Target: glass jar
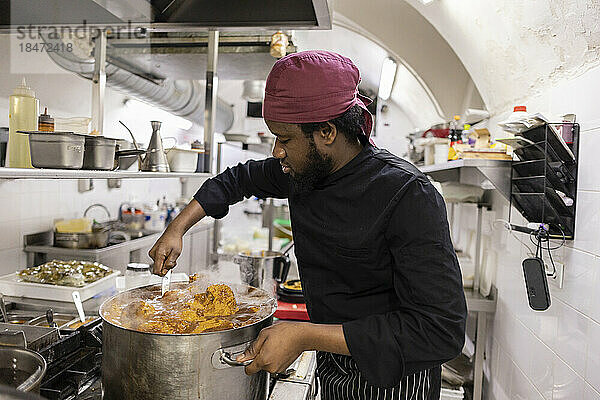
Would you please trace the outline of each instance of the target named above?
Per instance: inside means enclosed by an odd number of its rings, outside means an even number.
[[[125,285],[126,289],[129,289],[149,285],[151,277],[150,266],[149,264],[139,263],[129,263],[126,270],[125,277]]]

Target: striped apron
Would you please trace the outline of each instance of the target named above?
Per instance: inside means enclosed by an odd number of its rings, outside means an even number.
[[[410,376],[404,377],[396,387],[388,388],[380,388],[370,385],[361,374],[356,363],[352,357],[325,352],[317,352],[317,369],[320,385],[321,400],[440,400],[441,367],[436,367],[422,371]]]

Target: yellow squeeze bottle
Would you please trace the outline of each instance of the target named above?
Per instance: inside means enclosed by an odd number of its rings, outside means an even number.
[[[16,131],[33,131],[37,130],[39,107],[39,101],[35,96],[35,92],[26,84],[25,77],[20,85],[16,87],[13,94],[9,98],[9,130],[8,153],[8,167],[15,168],[32,168],[28,135],[19,133]]]

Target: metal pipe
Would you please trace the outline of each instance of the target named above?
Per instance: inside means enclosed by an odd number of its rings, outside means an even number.
[[[479,291],[479,281],[480,277],[481,257],[482,228],[482,220],[483,206],[478,204],[477,207],[477,221],[476,242],[476,246],[474,268],[474,272],[473,291],[476,295]]]
[[[268,222],[268,250],[271,251],[273,250],[273,245],[274,225],[273,227],[274,219],[274,202],[272,198],[269,199],[269,203],[268,209],[269,207]]]
[[[115,65],[108,60],[105,64],[106,85],[118,89],[152,105],[195,122],[201,125],[204,124],[203,83],[195,80],[179,80],[165,79],[157,83]],[[94,58],[78,56],[74,53],[62,52],[48,52],[49,57],[58,65],[87,79],[93,79],[94,75],[95,62]],[[213,119],[213,124],[218,131],[225,132],[233,125],[234,118],[233,111],[228,103],[217,97],[215,109],[218,109],[218,119]],[[42,34],[41,36],[44,42],[54,46],[63,43],[61,39],[54,39]],[[87,42],[83,41],[82,47]]]
[[[94,70],[92,80],[92,129],[103,135],[104,107],[106,80],[106,51],[107,39],[105,30],[99,30],[95,43],[94,52]]]
[[[219,261],[218,252],[220,236],[221,224],[219,220],[215,219],[213,226],[213,233],[212,252],[211,250],[212,256],[211,261],[216,264]],[[216,174],[221,173],[222,161],[222,143],[220,141],[217,145],[217,157]]]
[[[214,122],[216,118],[216,106],[218,83],[217,67],[218,61],[218,53],[219,31],[209,31],[206,77],[205,103],[204,118],[204,131],[205,153],[205,171],[212,172],[213,148],[215,128]]]
[[[206,77],[205,104],[204,117],[205,166],[204,171],[213,172],[213,148],[216,116],[218,81],[217,69],[218,59],[218,53],[219,31],[209,31]],[[212,250],[214,263],[218,262],[218,251],[220,236],[220,221],[215,219],[213,230],[213,243]],[[216,174],[220,172],[221,162],[221,146],[219,142],[218,149]]]

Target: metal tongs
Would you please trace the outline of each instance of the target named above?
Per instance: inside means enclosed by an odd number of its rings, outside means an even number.
[[[169,270],[162,279],[161,294],[161,296],[165,296],[164,295],[168,290],[169,292],[170,286],[171,276],[172,270]]]

